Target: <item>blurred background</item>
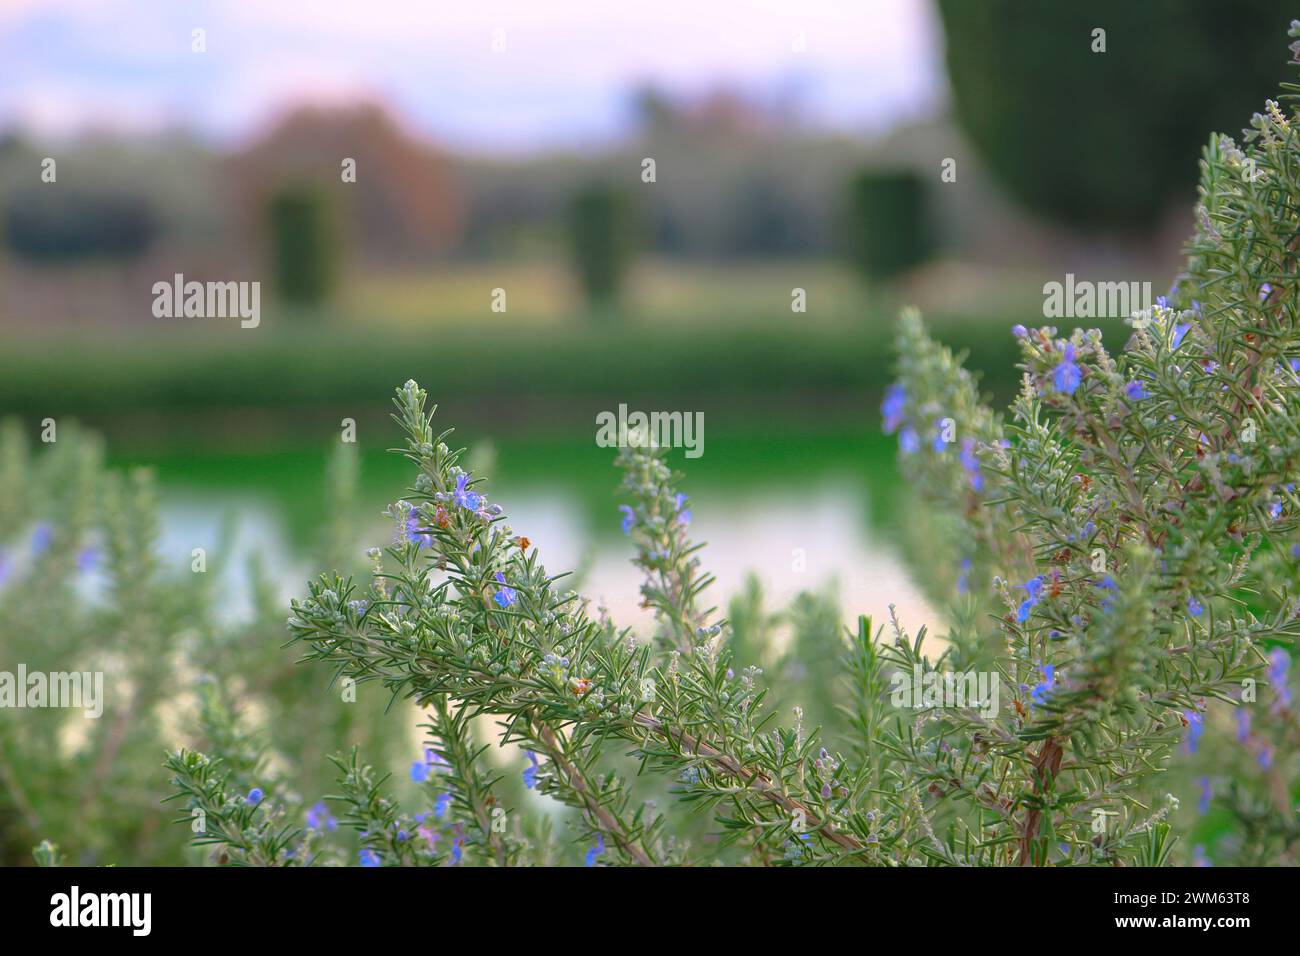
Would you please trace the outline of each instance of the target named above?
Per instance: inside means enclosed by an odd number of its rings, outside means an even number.
[[[356,547],[386,542],[378,513],[408,482],[387,414],[392,389],[412,376],[426,386],[519,528],[541,546],[552,569],[576,567],[592,595],[635,620],[637,579],[619,532],[612,452],[594,445],[596,413],[618,408],[704,412],[705,455],[689,464],[686,485],[724,597],[754,572],[778,601],[806,588],[833,587],[844,610],[880,615],[895,601],[911,625],[941,621],[945,582],[928,579],[917,547],[876,410],[889,375],[891,322],[902,304],[918,304],[943,340],[968,351],[992,397],[1004,401],[1016,386],[1012,324],[1042,324],[1043,283],[1076,278],[1170,286],[1192,218],[1198,152],[1213,129],[1236,134],[1286,76],[1285,2],[1183,2],[1044,4],[1025,0],[754,3],[669,1],[617,10],[595,0],[461,4],[320,0],[305,11],[247,0],[177,4],[156,0],[5,0],[0,12],[0,413],[16,416],[34,441],[42,418],[78,419],[105,437],[110,464],[151,466],[160,484],[164,552],[183,562],[194,547],[225,548],[224,608],[236,618],[249,600],[245,557],[260,554],[286,593],[298,593],[327,500],[326,463],[346,417],[357,421],[358,513],[373,522]],[[261,283],[261,319],[155,317],[153,285],[184,279]],[[1081,321],[1122,342],[1120,317]]]
[[[44,838],[81,863],[194,863],[187,827],[168,827],[160,753],[182,741],[230,753],[221,718],[227,693],[270,742],[240,765],[259,787],[287,780],[305,807],[333,785],[324,755],[356,745],[401,788],[420,745],[416,721],[386,719],[384,692],[372,684],[355,707],[339,707],[321,670],[297,666],[283,644],[287,601],[322,567],[365,573],[364,549],[393,539],[382,511],[412,480],[387,413],[393,389],[412,376],[424,385],[515,527],[622,626],[640,621],[637,573],[621,532],[613,451],[595,445],[597,414],[619,408],[704,413],[703,457],[675,455],[739,660],[762,662],[774,707],[834,730],[843,621],[897,607],[908,630],[942,624],[956,592],[951,556],[940,556],[894,468],[894,440],[880,434],[878,405],[891,373],[891,327],[901,305],[919,305],[940,338],[966,353],[994,402],[1005,403],[1018,385],[1012,325],[1043,325],[1044,283],[1075,279],[1170,287],[1192,222],[1199,151],[1215,130],[1236,134],[1286,77],[1288,5],[1278,0],[1043,3],[1036,0],[892,0],[611,4],[590,0],[445,4],[319,0],[301,9],[253,0],[0,0],[0,420],[0,665],[106,670],[113,693],[104,721],[23,710],[0,722],[0,863],[26,863]],[[259,322],[245,329],[237,317],[158,317],[154,285],[183,281],[260,283]],[[519,755],[495,750],[509,803],[523,802]],[[1116,317],[1079,319],[1119,347],[1126,329]],[[1190,776],[1168,785],[1197,805]],[[51,418],[59,441],[41,444]]]

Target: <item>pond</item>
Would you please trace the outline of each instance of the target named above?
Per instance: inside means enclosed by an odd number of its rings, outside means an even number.
[[[907,571],[896,543],[898,479],[892,441],[872,429],[837,428],[793,434],[712,435],[706,455],[690,461],[677,452],[670,461],[684,476],[680,485],[690,498],[694,539],[708,542],[701,559],[718,580],[709,597],[721,609],[756,574],[772,610],[784,606],[797,592],[835,587],[846,622],[865,612],[881,622],[892,602],[910,628],[942,621]],[[302,449],[241,454],[172,450],[115,459],[114,464],[151,466],[158,480],[163,516],[161,547],[166,557],[187,565],[193,548],[204,548],[228,595],[222,613],[236,619],[249,611],[249,558],[259,554],[288,602],[319,569],[314,566],[326,521],[328,449]],[[470,446],[465,462],[476,475],[487,475],[490,499],[504,506],[512,527],[535,543],[549,572],[574,571],[573,585],[605,608],[620,625],[644,625],[650,618],[639,606],[639,571],[630,563],[631,543],[620,531],[618,471],[613,465],[614,453],[584,438],[506,436]],[[379,514],[389,502],[402,497],[413,472],[401,456],[359,445],[358,550],[392,541],[393,524]]]

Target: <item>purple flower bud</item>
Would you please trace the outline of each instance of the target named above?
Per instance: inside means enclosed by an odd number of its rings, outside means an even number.
[[[897,383],[890,386],[887,390],[881,408],[883,423],[882,427],[885,434],[892,434],[903,423],[906,398],[904,387]]]
[[[1139,401],[1150,397],[1150,393],[1146,390],[1144,382],[1140,379],[1138,379],[1128,383],[1125,388],[1126,397],[1133,401]]]

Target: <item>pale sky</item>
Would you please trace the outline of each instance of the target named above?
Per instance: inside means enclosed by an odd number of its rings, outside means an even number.
[[[420,131],[457,148],[508,151],[574,145],[616,137],[627,125],[629,91],[647,81],[687,97],[724,85],[764,101],[794,98],[809,122],[850,132],[874,131],[932,111],[945,95],[941,33],[930,0],[626,0],[460,0],[0,0],[0,129],[17,124],[40,134],[62,136],[93,128],[151,130],[181,124],[218,139],[240,138],[258,130],[274,112],[300,100],[382,99]],[[206,30],[206,53],[191,52],[192,29]]]

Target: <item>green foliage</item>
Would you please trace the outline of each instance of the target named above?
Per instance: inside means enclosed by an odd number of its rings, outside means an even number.
[[[1172,796],[1157,810],[1158,780],[1182,742],[1181,772],[1197,774],[1199,833],[1217,863],[1295,863],[1297,742],[1289,653],[1300,627],[1296,563],[1300,551],[1294,478],[1300,468],[1300,383],[1293,364],[1300,345],[1295,277],[1300,188],[1296,115],[1270,100],[1239,146],[1227,136],[1214,135],[1204,152],[1196,232],[1188,246],[1188,264],[1170,298],[1132,316],[1133,335],[1119,355],[1109,353],[1096,330],[1019,329],[1024,386],[1006,421],[980,404],[971,377],[949,351],[928,339],[917,315],[905,315],[899,330],[900,382],[885,405],[888,425],[899,430],[905,477],[955,524],[959,555],[980,571],[963,602],[982,613],[936,663],[948,674],[974,665],[996,668],[1015,695],[1015,712],[997,721],[945,718],[924,746],[908,751],[946,803],[984,808],[1015,837],[1003,846],[1020,862],[1165,862],[1174,851],[1169,823],[1180,803]],[[901,640],[887,652],[903,664],[909,649]],[[976,832],[980,844],[991,849],[1001,841]]]
[[[47,840],[40,843],[33,851],[33,857],[38,866],[47,867],[62,866],[65,862],[58,847]]]
[[[161,677],[168,664],[168,643],[189,626],[189,610],[207,607],[199,581],[165,577],[154,561],[153,491],[146,473],[124,478],[103,474],[99,442],[65,422],[47,453],[34,460],[16,423],[8,422],[0,433],[0,496],[11,502],[0,527],[0,657],[7,672],[22,664],[29,673],[102,672],[101,718],[85,717],[86,710],[6,709],[0,725],[0,830],[5,837],[0,853],[9,864],[29,860],[30,847],[45,836],[73,849],[80,859],[101,859],[135,845],[146,856],[180,846],[157,817],[157,792],[140,770],[142,760],[152,763],[161,741],[157,718],[168,687]],[[78,597],[93,566],[103,568],[103,601],[92,604]],[[115,794],[112,802],[101,799],[105,791]],[[10,543],[26,539],[21,551]]]
[[[1295,11],[1283,0],[1242,0],[1227,10],[1217,3],[1157,0],[1137,4],[1116,0],[1079,4],[1007,0],[973,3],[962,0],[938,0],[947,38],[946,58],[958,118],[1001,185],[1030,208],[1052,219],[1095,229],[1157,230],[1169,205],[1192,197],[1196,170],[1187,160],[1209,129],[1234,129],[1256,104],[1261,90],[1275,89],[1285,73],[1275,40]],[[1093,53],[1093,29],[1105,28],[1106,52]]]
[[[426,378],[437,375],[441,388],[462,400],[466,414],[492,397],[522,402],[540,398],[585,396],[615,408],[621,397],[682,389],[751,406],[821,390],[839,395],[856,391],[869,400],[889,377],[889,331],[883,313],[878,321],[855,322],[851,327],[762,323],[738,336],[734,325],[713,326],[703,319],[680,318],[682,328],[691,328],[692,346],[685,350],[657,318],[633,322],[509,325],[490,350],[482,348],[481,332],[470,318],[438,328],[438,349],[429,350],[427,332],[394,331],[383,335],[340,323],[320,327],[308,338],[262,324],[256,349],[240,348],[238,336],[201,334],[183,343],[123,336],[94,340],[94,348],[65,352],[18,340],[0,351],[0,407],[37,417],[72,410],[113,428],[121,411],[161,407],[221,411],[254,404],[295,427],[298,409],[312,403],[376,409],[381,419],[395,370],[413,369]],[[991,370],[988,382],[1008,398],[1015,394],[1014,347],[1005,335],[1005,321],[982,317],[946,326],[940,335],[947,344],[970,351],[972,365]],[[635,361],[610,361],[610,355],[637,356]],[[782,304],[789,316],[788,293]]]
[[[285,188],[273,196],[268,204],[268,219],[274,281],[277,293],[284,301],[299,305],[318,305],[328,300],[338,283],[339,255],[336,229],[326,192],[309,187]]]
[[[632,244],[629,202],[625,196],[611,187],[591,185],[578,192],[571,201],[569,229],[576,273],[589,303],[594,306],[609,306],[618,298],[632,255]]]
[[[685,800],[722,809],[723,845],[739,844],[745,856],[771,860],[790,850],[833,858],[862,851],[861,841],[840,829],[843,800],[812,785],[813,763],[839,763],[813,751],[814,736],[795,727],[760,733],[759,692],[753,670],[737,674],[728,667],[719,624],[699,599],[710,582],[686,533],[685,506],[660,451],[628,448],[620,457],[632,501],[628,512],[646,582],[643,592],[659,623],[653,644],[641,645],[627,632],[588,617],[579,596],[562,590],[497,507],[482,497],[482,486],[461,469],[443,434],[434,434],[423,391],[413,381],[397,392],[398,417],[407,433],[407,454],[420,470],[409,497],[391,509],[403,534],[361,589],[352,580],[326,576],[311,585],[309,599],[294,604],[293,630],[311,655],[360,683],[380,681],[395,698],[410,698],[425,706],[450,698],[474,715],[491,712],[503,723],[503,743],[522,743],[537,760],[535,787],[578,811],[576,822],[591,844],[590,854],[640,865],[688,860],[693,848],[665,830],[664,815],[647,804],[636,805],[624,774],[598,769],[612,742],[632,749],[642,770],[676,777]],[[406,862],[403,848],[375,848],[385,862]],[[483,854],[487,837],[465,843]]]
[[[35,455],[17,421],[7,419],[0,427],[0,666],[4,672],[102,674],[101,715],[86,717],[87,707],[4,708],[0,729],[0,864],[30,864],[33,845],[48,839],[81,864],[131,863],[177,865],[186,861],[185,833],[167,825],[157,778],[158,755],[184,741],[221,752],[225,766],[251,780],[258,760],[295,767],[296,786],[323,787],[331,769],[321,754],[361,743],[379,760],[407,750],[401,731],[382,718],[387,700],[369,698],[341,708],[322,675],[297,666],[282,651],[284,612],[277,590],[255,561],[250,571],[255,584],[253,613],[230,624],[223,620],[217,598],[226,565],[222,543],[208,554],[205,572],[194,572],[188,549],[181,560],[165,559],[159,550],[159,520],[152,480],[144,470],[123,475],[104,468],[100,442],[70,421],[60,423]],[[322,529],[326,542],[344,537],[352,508],[347,492],[355,458],[342,451],[334,467],[333,513]],[[242,709],[259,713],[262,743],[252,746],[253,731],[236,723]]]
[[[904,170],[865,170],[856,175],[851,184],[850,223],[850,242],[854,264],[868,279],[887,279],[902,273],[924,262],[931,255],[933,239],[928,213],[925,185],[916,173]]]

